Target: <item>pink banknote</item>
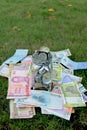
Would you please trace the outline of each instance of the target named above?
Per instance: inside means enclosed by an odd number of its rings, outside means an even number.
[[[32,55],[30,55],[26,57],[20,62],[25,63],[32,63]]]
[[[29,71],[30,68],[29,65],[21,64],[17,64],[19,65],[11,65],[10,70],[11,70],[9,80],[8,90],[7,99],[11,99],[14,98],[12,99],[17,98],[23,98],[30,95],[30,91],[32,84],[32,77],[30,71],[29,73],[30,69]]]

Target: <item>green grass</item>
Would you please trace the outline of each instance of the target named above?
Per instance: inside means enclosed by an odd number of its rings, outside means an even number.
[[[2,64],[8,57],[12,56],[16,49],[19,48],[28,48],[29,50],[29,54],[31,54],[40,47],[43,46],[47,46],[52,50],[54,51],[61,50],[69,48],[72,54],[71,59],[77,61],[87,61],[87,0],[0,0],[0,64]],[[9,102],[6,98],[8,86],[8,82],[6,78],[0,77],[0,130],[82,130],[86,129],[87,123],[87,108],[76,108],[75,114],[72,114],[71,119],[71,121],[67,121],[58,117],[49,115],[42,115],[40,114],[40,110],[37,110],[37,115],[35,115],[32,119],[20,120],[13,120],[9,119]],[[82,83],[86,86],[87,86],[87,78],[84,74],[83,70],[79,71],[76,71],[75,74],[83,77],[83,79]],[[56,12],[48,12],[49,7],[50,8],[54,8]],[[73,6],[68,6],[71,4]],[[31,16],[28,15],[30,14]]]

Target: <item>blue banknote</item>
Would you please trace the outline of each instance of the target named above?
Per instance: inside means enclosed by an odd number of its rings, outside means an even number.
[[[15,103],[18,105],[19,103],[19,105],[24,104],[28,104],[35,105],[35,106],[48,108],[55,109],[62,109],[63,107],[63,98],[61,94],[56,94],[51,92],[51,93],[47,91],[43,91],[42,89],[42,91],[36,90],[31,90],[31,94],[29,98],[21,99],[15,99]]]
[[[86,103],[87,103],[87,95],[84,93],[82,93],[83,98]]]
[[[63,57],[58,61],[66,67],[73,70],[86,69],[87,69],[87,62],[75,62],[71,60],[71,59],[66,56]]]
[[[71,82],[75,82],[80,83],[82,80],[82,78],[80,77],[69,74],[64,73],[62,74],[62,78],[61,82],[62,84]]]
[[[56,62],[60,60],[62,57],[67,56],[71,56],[71,53],[69,49],[67,49],[65,50],[53,52],[51,51],[52,58],[52,62]]]
[[[15,64],[20,61],[27,56],[28,53],[28,49],[16,49],[16,51],[13,56],[12,56],[6,60],[3,64]]]

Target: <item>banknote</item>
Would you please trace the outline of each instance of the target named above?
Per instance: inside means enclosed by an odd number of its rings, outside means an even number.
[[[19,99],[15,99],[15,103],[18,104],[27,104],[31,105],[29,104],[34,105],[40,107],[53,108],[58,109],[62,109],[63,107],[63,99],[61,95],[60,94],[56,94],[51,92],[40,90],[31,90],[31,94],[29,98]]]
[[[6,60],[3,64],[15,64],[20,61],[27,56],[28,53],[28,49],[16,49],[16,51],[13,56],[12,56]]]
[[[78,88],[82,96],[84,101],[87,102],[87,95],[85,94],[87,91],[87,89],[82,85],[84,84],[78,84]]]
[[[32,63],[32,55],[29,55],[22,60],[20,61],[23,63]]]
[[[60,83],[65,83],[72,82],[76,82],[80,83],[82,81],[82,77],[74,76],[72,73],[74,72],[72,70],[66,69],[63,67],[61,66],[63,65],[57,64],[53,64],[52,75],[52,80],[57,80],[59,84]]]
[[[52,92],[58,94],[62,94],[62,92],[60,84],[54,84],[53,87]]]
[[[67,56],[63,56],[60,60],[57,61],[60,62],[62,64],[66,67],[73,70],[86,69],[87,69],[87,62],[77,62],[73,61],[69,58]]]
[[[8,65],[6,65],[4,64],[0,66],[0,76],[3,76],[8,78],[9,74],[9,69]]]
[[[67,56],[71,56],[71,53],[69,49],[64,50],[55,52],[53,52],[51,50],[52,58],[52,62],[58,62],[62,57]]]
[[[61,94],[64,99],[64,96],[62,92],[61,85],[59,84],[55,84],[52,90],[52,92],[57,94]],[[67,108],[63,107],[62,111],[64,109],[66,109],[67,112],[73,113],[74,111],[75,110],[71,107],[65,107]],[[65,102],[64,101],[64,103],[65,103]],[[63,103],[63,105],[64,105],[64,104]]]
[[[85,102],[86,104],[87,102],[87,95],[84,93],[82,93],[82,96]]]
[[[74,77],[73,74],[73,70],[67,69],[64,67],[59,63],[53,63],[52,76],[52,80],[55,81],[55,80],[59,83],[61,83],[63,80],[64,79],[66,79],[70,81],[71,78],[72,81],[75,80],[79,82],[80,79],[80,82],[82,78],[76,77],[78,76]],[[67,80],[66,82],[68,82]],[[54,81],[53,83],[55,83]],[[66,80],[64,80],[64,81],[65,81]]]
[[[81,94],[82,93],[83,93],[87,91],[87,89],[83,86],[84,85],[80,83],[78,84],[78,88]]]
[[[62,84],[72,82],[76,82],[81,83],[82,79],[82,77],[79,77],[74,75],[63,73],[62,72],[62,76],[61,80],[62,78],[61,82]]]
[[[64,67],[64,66],[59,63],[52,63],[52,66],[60,66],[58,67],[62,68],[62,73],[73,74],[74,76],[74,70],[68,69]]]
[[[48,109],[42,108],[41,111],[42,114],[49,114],[57,116],[63,118],[67,120],[70,120],[71,114],[69,111],[68,113],[66,109],[59,109],[61,110],[57,109]]]
[[[70,74],[74,75],[74,70],[68,69],[61,65],[62,67],[62,73]]]
[[[85,106],[85,103],[81,94],[79,91],[77,84],[78,85],[76,82],[71,82],[73,83],[66,83],[61,85],[62,91],[64,95],[65,104],[63,105],[66,107],[78,107]]]
[[[23,118],[32,118],[35,114],[35,108],[33,107],[25,107],[19,108],[21,107],[16,107],[16,103],[15,105],[14,100],[10,100],[10,118],[12,119],[16,119],[20,118],[18,119]]]
[[[58,64],[53,64],[52,75],[52,80],[57,80],[58,82],[61,81],[62,77],[62,67]]]
[[[28,66],[25,64],[18,64],[16,65],[11,65],[10,69],[11,67],[11,72],[9,78],[9,83],[8,90],[7,99],[18,98],[23,98],[30,95],[30,91],[32,83],[32,78],[30,74],[29,76],[30,72],[29,74],[28,69],[30,69],[29,66]]]
[[[16,104],[16,107],[21,107],[19,108],[23,107],[21,108],[26,107],[34,107],[34,108],[39,106],[35,106],[30,104],[23,104],[19,103],[21,104]]]

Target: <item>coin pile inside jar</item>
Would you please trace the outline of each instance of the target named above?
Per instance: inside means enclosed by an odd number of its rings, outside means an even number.
[[[37,51],[32,55],[32,60],[33,64],[32,67],[33,65],[32,69],[34,80],[34,81],[33,89],[37,89],[40,90],[38,89],[42,90],[40,89],[44,90],[48,90],[50,88],[50,84],[52,79],[51,80],[52,75],[51,77],[52,63],[52,56],[50,52],[49,48],[45,47],[41,47],[43,48],[39,48],[41,49]]]

